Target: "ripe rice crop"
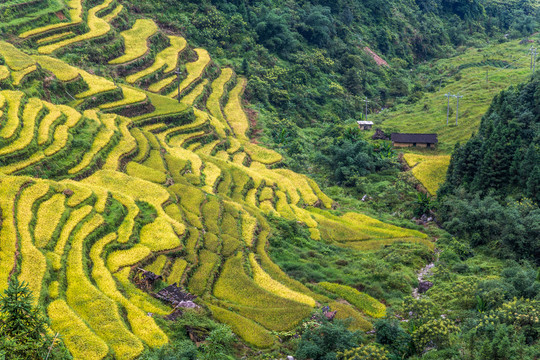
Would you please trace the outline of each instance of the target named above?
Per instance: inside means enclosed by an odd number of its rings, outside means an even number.
[[[210,193],[214,193],[214,187],[217,181],[221,175],[221,171],[219,167],[214,164],[210,162],[206,162],[203,171],[203,173],[205,177],[205,185],[202,189],[207,192]]]
[[[307,318],[312,312],[314,308],[292,301],[290,307],[282,308],[269,306],[259,307],[253,307],[228,303],[226,302],[220,302],[220,305],[226,306],[240,315],[255,321],[267,329],[275,331],[290,331],[299,325],[301,321]]]
[[[309,205],[314,205],[319,199],[313,190],[308,181],[306,176],[294,172],[287,169],[277,169],[275,171],[284,177],[291,179],[296,187],[300,193],[305,203]]]
[[[322,282],[318,284],[325,289],[341,297],[369,316],[376,318],[383,318],[386,314],[386,307],[381,303],[372,297],[355,289],[348,286],[326,282]]]
[[[308,305],[308,306],[315,307],[315,300],[308,296],[290,289],[272,278],[262,269],[256,260],[254,254],[250,252],[249,258],[254,277],[255,283],[264,289],[280,297],[291,300]]]
[[[148,181],[154,182],[160,184],[165,183],[167,179],[165,173],[151,168],[134,162],[132,161],[127,164],[126,171],[128,175],[135,177]]]
[[[180,91],[180,94],[189,86],[195,81],[199,79],[210,62],[211,60],[209,53],[205,49],[198,48],[194,49],[198,56],[198,61],[188,63],[185,65],[187,73],[187,77],[182,81],[180,85],[180,90],[176,89],[170,94],[167,95],[170,97],[175,97],[179,95],[177,91]]]
[[[48,305],[47,312],[48,316],[51,321],[51,326],[53,330],[62,334],[62,339],[72,356],[76,359],[102,359],[108,354],[109,349],[105,342],[92,332],[70,307],[66,303],[64,300],[57,300]]]
[[[353,307],[336,301],[337,302],[330,303],[329,306],[332,311],[337,311],[336,318],[342,320],[350,319],[353,321],[349,327],[352,331],[358,330],[366,332],[373,329],[373,325],[367,320],[356,310]]]
[[[224,112],[228,122],[229,123],[238,139],[244,142],[250,141],[246,135],[246,134],[249,129],[249,124],[248,119],[243,109],[241,97],[247,82],[246,78],[239,78],[239,79],[235,87],[229,92],[229,100],[225,106]]]
[[[211,156],[212,153],[216,146],[220,144],[223,141],[221,140],[216,140],[214,141],[209,143],[203,146],[199,149],[197,151],[199,154],[207,156]]]
[[[10,71],[8,67],[4,65],[1,65],[0,68],[0,81],[4,80],[10,77]]]
[[[243,243],[239,240],[238,239],[226,234],[222,234],[221,236],[223,240],[223,244],[221,252],[223,256],[228,257],[234,254],[240,247]]]
[[[432,155],[420,155],[408,153],[404,154],[404,158],[412,169],[413,175],[421,182],[431,195],[435,195],[439,187],[446,180],[446,174],[450,161],[450,155],[440,155],[436,156]]]
[[[276,195],[278,199],[276,203],[276,209],[280,215],[290,220],[296,220],[296,217],[293,211],[290,206],[289,206],[287,197],[285,193],[281,191],[276,191]]]
[[[242,146],[239,140],[238,140],[234,137],[230,136],[226,139],[228,139],[230,143],[230,147],[227,149],[227,153],[232,154],[233,154],[240,150],[241,146]]]
[[[221,233],[226,234],[234,238],[238,238],[239,237],[238,228],[238,221],[236,217],[231,214],[231,210],[226,207],[226,211],[222,218],[222,221],[220,226],[221,230]]]
[[[317,196],[321,201],[323,203],[324,207],[328,209],[332,208],[333,202],[333,200],[323,193],[316,182],[310,178],[306,177],[306,179]]]
[[[70,182],[66,181],[64,182],[69,188],[69,185],[73,185],[74,189],[73,187],[74,194],[69,197],[66,204],[68,207],[72,207],[72,208],[76,207],[81,203],[88,199],[93,194],[91,190],[86,187],[81,186],[76,184],[76,182]]]
[[[123,94],[123,99],[118,101],[113,102],[104,104],[98,107],[103,110],[116,108],[125,106],[144,102],[147,98],[147,96],[144,92],[125,86],[121,86]]]
[[[117,17],[123,9],[123,5],[121,4],[117,6],[116,5],[115,9],[108,14],[103,17],[102,19],[107,22],[109,23]]]
[[[179,53],[183,51],[187,44],[186,40],[184,38],[176,36],[168,36],[171,45],[167,48],[158,53],[155,58],[154,63],[149,67],[143,70],[131,75],[127,76],[126,79],[129,83],[134,83],[140,79],[153,73],[159,70],[165,66],[164,73],[168,73],[176,69],[178,61],[178,57]]]
[[[40,39],[35,42],[38,44],[42,44],[55,41],[75,34],[71,31],[66,31],[68,32],[63,32],[46,37]]]
[[[145,267],[145,270],[153,272],[154,274],[161,275],[164,267],[167,261],[167,257],[164,255],[160,255],[149,265]]]
[[[351,248],[362,251],[367,251],[380,249],[382,247],[390,245],[397,242],[405,242],[421,244],[427,246],[432,252],[435,248],[435,244],[429,240],[420,238],[412,237],[408,237],[406,238],[382,239],[362,241],[349,241],[341,244],[345,247]]]
[[[227,138],[227,131],[229,128],[225,121],[211,115],[208,115],[208,117],[210,124],[214,129],[218,136],[223,139],[223,138]]]
[[[137,143],[137,147],[138,151],[137,155],[133,158],[133,161],[137,162],[141,162],[145,160],[148,156],[150,151],[150,146],[148,140],[144,134],[140,129],[136,128],[132,129],[132,134],[135,139]]]
[[[0,40],[0,54],[5,60],[7,66],[13,71],[20,71],[28,68],[36,64],[35,62],[30,56],[19,50],[13,45],[7,42]]]
[[[148,39],[158,31],[158,28],[154,21],[149,19],[137,19],[131,29],[121,32],[120,34],[124,39],[124,55],[110,61],[109,64],[123,64],[141,57],[148,51]]]
[[[143,163],[143,165],[162,172],[166,172],[167,171],[164,164],[163,160],[160,154],[160,151],[156,150],[151,150],[148,157]]]
[[[268,187],[264,187],[260,193],[259,196],[259,201],[261,202],[267,200],[272,200],[274,197],[274,192],[272,188]]]
[[[59,29],[78,24],[82,22],[82,0],[68,0],[66,2],[69,8],[69,12],[71,20],[70,22],[63,22],[55,24],[52,24],[30,30],[20,34],[19,37],[23,38],[23,39],[31,36],[41,34],[50,31]]]
[[[114,352],[116,357],[122,359],[130,359],[139,355],[144,349],[142,344],[125,326],[119,314],[117,304],[93,286],[86,276],[83,266],[83,252],[85,239],[103,223],[103,218],[96,214],[78,230],[73,239],[67,259],[66,277],[67,281],[66,299],[69,306],[87,322],[94,332],[108,344]],[[109,261],[113,255],[121,253],[117,251],[109,255]],[[126,254],[124,250],[121,255]]]
[[[122,136],[120,141],[109,154],[104,165],[103,164],[103,169],[108,170],[117,170],[119,163],[120,159],[125,155],[129,154],[135,151],[137,147],[137,144],[134,137],[131,134],[127,126],[132,123],[128,118],[120,117],[120,122],[119,126]]]
[[[12,81],[13,79],[12,84],[15,86],[19,86],[27,75],[37,70],[37,65],[33,65],[29,67],[22,70],[16,71],[11,72]]]
[[[24,95],[22,92],[14,91],[2,91],[3,96],[7,102],[8,109],[7,112],[7,120],[0,131],[0,137],[7,139],[13,136],[16,132],[20,125],[19,114],[19,107],[20,109],[22,99]]]
[[[117,86],[113,82],[101,77],[94,75],[88,73],[82,70],[79,72],[83,79],[89,86],[89,90],[75,95],[75,98],[79,99],[83,99],[85,98],[94,96],[98,94],[110,91],[117,89]]]
[[[224,94],[226,84],[230,81],[234,73],[232,68],[222,68],[220,76],[212,82],[211,89],[212,89],[211,93],[206,102],[206,106],[210,113],[221,121],[226,123],[221,110],[221,99]]]
[[[170,187],[170,188],[176,195],[180,197],[180,205],[188,211],[199,216],[201,214],[200,207],[204,200],[205,200],[206,196],[201,190],[195,187],[187,185],[181,184],[176,184]]]
[[[207,305],[211,311],[213,316],[219,321],[231,326],[232,330],[237,334],[245,341],[250,344],[260,348],[266,348],[272,346],[274,342],[274,339],[269,332],[259,325],[252,321],[235,313],[213,305]]]
[[[190,226],[189,231],[189,236],[186,241],[186,251],[187,253],[186,260],[190,263],[194,264],[198,262],[198,256],[196,252],[199,242],[200,233],[198,229]]]
[[[34,202],[43,197],[48,193],[49,189],[48,183],[41,181],[29,187],[25,188],[22,192],[17,205],[17,227],[20,238],[20,252],[22,256],[22,262],[18,278],[20,282],[24,281],[28,283],[28,287],[35,294],[34,303],[38,303],[41,293],[42,282],[46,269],[46,261],[44,255],[34,246],[31,232],[29,227],[33,217],[32,208]]]
[[[38,52],[41,54],[50,54],[63,47],[102,36],[108,33],[110,29],[110,24],[95,15],[102,10],[106,9],[111,4],[113,0],[105,0],[102,4],[94,7],[88,11],[88,22],[89,32],[52,44],[44,46],[38,48]]]
[[[279,216],[279,215],[275,209],[273,204],[270,200],[266,200],[259,203],[259,208],[266,214],[271,214],[274,216]]]
[[[79,75],[81,71],[75,67],[69,65],[63,61],[52,57],[41,55],[36,55],[32,58],[44,69],[53,73],[58,80],[66,82],[75,80]]]
[[[119,250],[114,252],[110,254],[107,260],[107,266],[109,270],[113,273],[117,271],[121,268],[127,266],[133,265],[141,261],[152,253],[149,248],[145,246],[140,244],[136,244],[135,246],[129,249],[125,250]]]
[[[17,249],[17,235],[14,219],[14,200],[20,188],[29,179],[22,177],[11,177],[0,174],[0,209],[2,213],[2,226],[0,226],[0,292],[3,292],[7,288],[8,282],[8,278],[15,264],[15,253]]]
[[[204,244],[205,248],[215,253],[218,253],[220,242],[219,238],[214,234],[209,232],[204,234]]]
[[[218,219],[220,218],[221,214],[220,206],[219,202],[216,197],[210,197],[208,201],[202,206],[202,213],[205,223],[206,229],[210,232],[215,234],[219,234],[220,230],[218,224]]]
[[[242,153],[235,154],[233,158],[233,162],[236,164],[241,165],[243,164],[245,160],[247,155],[245,152],[240,152]]]
[[[181,102],[182,102],[189,105],[193,105],[197,99],[201,96],[206,87],[208,83],[208,79],[204,79],[201,83],[196,86],[193,90],[184,96],[182,97]]]
[[[53,125],[62,115],[61,111],[54,105],[43,101],[44,106],[48,109],[48,113],[41,121],[39,125],[37,141],[38,141],[38,145],[42,145],[46,143],[49,138],[50,132]]]
[[[60,285],[58,281],[52,281],[49,286],[48,289],[48,296],[52,299],[57,299],[59,296],[60,289]]]
[[[255,144],[251,143],[245,143],[244,148],[245,152],[250,156],[253,161],[256,161],[266,165],[270,165],[282,160],[282,156],[278,153],[273,150],[264,148]]]
[[[140,234],[140,243],[147,246],[149,249],[156,252],[166,250],[175,249],[181,245],[180,239],[179,239],[169,222],[163,217],[158,217],[153,222],[142,227]]]
[[[40,99],[35,98],[31,98],[27,103],[24,109],[22,119],[22,128],[17,139],[13,142],[8,145],[0,149],[0,156],[19,151],[25,149],[32,141],[34,137],[36,121],[38,116],[43,108],[43,104]]]
[[[177,259],[176,259],[171,269],[171,271],[168,277],[167,278],[167,282],[170,284],[176,283],[176,284],[180,285],[182,281],[182,277],[187,266],[187,261],[183,259],[179,258]]]
[[[320,241],[322,239],[320,231],[316,228],[310,228],[309,230],[311,239],[318,241]]]
[[[65,206],[64,206],[66,199],[63,194],[55,194],[49,199],[41,204],[37,213],[37,219],[34,232],[35,244],[39,249],[45,247],[51,239],[53,234],[58,226],[65,210]]]
[[[122,224],[118,227],[117,231],[118,235],[117,241],[120,243],[127,243],[132,233],[135,223],[135,219],[139,212],[139,208],[131,197],[114,193],[113,198],[118,201],[125,206],[128,212],[124,218]]]
[[[89,151],[85,152],[85,153],[81,161],[74,167],[68,170],[68,174],[75,174],[79,172],[85,168],[90,165],[93,159],[111,140],[115,132],[107,128],[102,128],[97,134],[94,139],[94,141]]]
[[[214,295],[219,298],[234,303],[251,307],[257,307],[266,308],[270,303],[272,308],[289,308],[298,306],[298,303],[276,295],[262,288],[256,284],[254,280],[247,276],[243,267],[243,254],[240,253],[228,259],[223,266],[221,274],[215,284],[214,289]]]
[[[90,250],[90,257],[93,263],[92,272],[92,276],[99,288],[104,294],[122,305],[127,313],[127,318],[135,335],[151,347],[160,347],[167,343],[168,339],[161,329],[156,324],[154,320],[132,303],[118,291],[115,280],[107,269],[101,256],[104,247],[116,239],[116,234],[112,233],[97,241]]]
[[[86,217],[91,213],[93,209],[92,206],[87,205],[71,212],[69,217],[63,225],[61,232],[56,243],[52,258],[53,257],[54,261],[52,263],[53,269],[57,271],[61,269],[61,258],[64,252],[64,250],[71,234],[75,227]]]
[[[176,79],[177,79],[177,75],[172,75],[150,85],[148,88],[149,91],[157,93],[161,91],[161,90],[169,85]]]
[[[302,221],[303,222],[310,228],[314,228],[318,227],[318,226],[317,222],[316,222],[308,211],[295,205],[291,205],[291,208],[294,212],[298,220]]]
[[[248,246],[252,246],[255,236],[255,231],[257,227],[257,222],[256,218],[252,216],[247,213],[243,213],[241,217],[242,221],[242,237]]]
[[[188,287],[189,291],[196,295],[200,296],[204,293],[209,279],[215,267],[219,260],[219,256],[212,252],[204,249],[199,252],[199,266],[191,277],[189,283]]]

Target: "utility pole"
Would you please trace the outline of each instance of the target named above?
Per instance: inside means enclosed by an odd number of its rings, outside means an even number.
[[[180,78],[181,72],[179,67],[178,67],[175,72],[176,75],[177,73],[178,79],[178,101],[180,104],[180,92],[181,76]]]
[[[487,68],[486,71],[486,83],[488,90],[489,88],[489,68]]]
[[[463,98],[463,96],[459,95],[459,92],[457,95],[453,95],[451,96],[456,97],[457,101],[456,119],[456,126],[458,125],[459,109],[459,102],[460,98]]]
[[[366,96],[366,99],[362,101],[366,102],[365,103],[365,121],[367,121],[368,117],[367,118],[368,112],[368,102],[370,102]]]
[[[535,70],[537,54],[537,48],[534,48],[532,45],[530,49],[531,59],[530,68],[533,74],[534,74]]]
[[[446,123],[448,127],[449,119],[450,102],[450,97],[455,96],[450,93],[448,93],[444,95],[448,98],[447,109],[447,116]]]

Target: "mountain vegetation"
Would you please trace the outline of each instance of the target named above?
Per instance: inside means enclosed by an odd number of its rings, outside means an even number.
[[[418,359],[537,359],[540,355],[539,208],[539,80],[531,71],[529,49],[539,43],[540,6],[537,1],[452,0],[364,1],[204,0],[7,0],[0,7],[0,359],[282,359],[293,355],[297,360]],[[438,132],[438,149],[397,149],[385,138],[392,132]],[[447,126],[445,93],[464,93],[460,125]],[[379,131],[360,131],[355,121],[369,117]]]

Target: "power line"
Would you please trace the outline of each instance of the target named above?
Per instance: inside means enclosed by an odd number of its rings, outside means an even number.
[[[505,70],[509,67],[515,64],[520,61],[529,56],[529,54],[527,54],[506,65],[505,67],[501,68],[500,69],[493,72],[492,71],[492,76],[497,73]],[[476,85],[476,83],[472,83],[467,86],[459,90],[458,93],[462,93],[466,90],[470,88],[475,85]]]

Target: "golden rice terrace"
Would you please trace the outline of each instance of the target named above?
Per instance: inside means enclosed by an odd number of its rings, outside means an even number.
[[[282,155],[249,141],[249,119],[244,111],[242,97],[245,81],[230,68],[218,68],[206,50],[192,47],[180,34],[165,33],[151,19],[137,19],[125,24],[125,9],[115,0],[37,1],[0,4],[0,13],[17,14],[0,19],[0,32],[15,34],[0,41],[0,293],[7,287],[10,276],[28,283],[49,322],[52,331],[60,333],[74,359],[136,359],[146,347],[160,347],[168,342],[167,336],[148,313],[167,316],[173,309],[135,286],[132,281],[136,268],[150,269],[170,284],[177,283],[198,297],[198,303],[231,328],[248,344],[261,348],[273,346],[276,340],[271,332],[291,329],[308,316],[315,306],[334,303],[287,276],[267,255],[267,242],[272,231],[266,219],[269,214],[304,223],[314,239],[367,251],[398,240],[432,244],[424,233],[392,226],[356,212],[337,215],[329,211],[334,203],[311,179],[278,166]],[[118,78],[106,78],[62,60],[62,51],[86,42],[121,44],[103,66],[113,68]],[[327,283],[324,288],[341,296],[363,299],[350,305],[335,303],[342,313],[353,317],[357,328],[369,330],[371,318],[384,316],[384,305],[369,296]],[[32,82],[43,82],[45,93],[32,92]],[[67,95],[67,103],[55,102],[54,91]]]

